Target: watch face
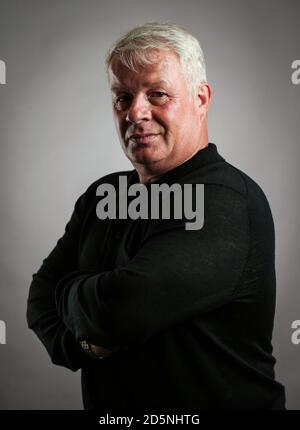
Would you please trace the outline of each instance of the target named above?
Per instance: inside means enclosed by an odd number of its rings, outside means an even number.
[[[83,350],[92,358],[97,359],[101,359],[105,356],[97,355],[92,351],[88,342],[84,341],[80,341],[80,344]]]

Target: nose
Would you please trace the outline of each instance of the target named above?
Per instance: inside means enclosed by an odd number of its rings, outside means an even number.
[[[145,95],[141,94],[139,94],[134,97],[128,110],[126,118],[127,121],[133,123],[138,123],[142,121],[146,121],[152,119],[151,105],[149,101]]]

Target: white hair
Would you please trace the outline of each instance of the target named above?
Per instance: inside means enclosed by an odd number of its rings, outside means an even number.
[[[206,81],[206,70],[204,56],[199,41],[183,28],[172,22],[156,22],[152,21],[134,28],[118,39],[109,50],[106,56],[106,65],[108,70],[112,61],[116,56],[126,67],[137,72],[139,67],[155,63],[155,51],[161,50],[175,52],[178,56],[183,74],[186,80],[191,98],[197,93],[198,86]]]

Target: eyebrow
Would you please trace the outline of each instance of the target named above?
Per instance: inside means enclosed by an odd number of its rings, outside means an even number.
[[[150,87],[158,86],[163,85],[169,86],[169,82],[166,80],[163,79],[158,81],[152,82],[147,82],[143,83],[143,86]],[[111,87],[111,91],[117,91],[121,89],[127,89],[129,88],[125,85],[119,84],[121,85],[116,84]]]

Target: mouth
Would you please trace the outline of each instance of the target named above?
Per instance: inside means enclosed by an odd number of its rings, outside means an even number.
[[[153,142],[158,138],[159,134],[149,133],[145,133],[143,134],[134,134],[130,136],[128,140],[136,144],[144,145],[149,144]]]

